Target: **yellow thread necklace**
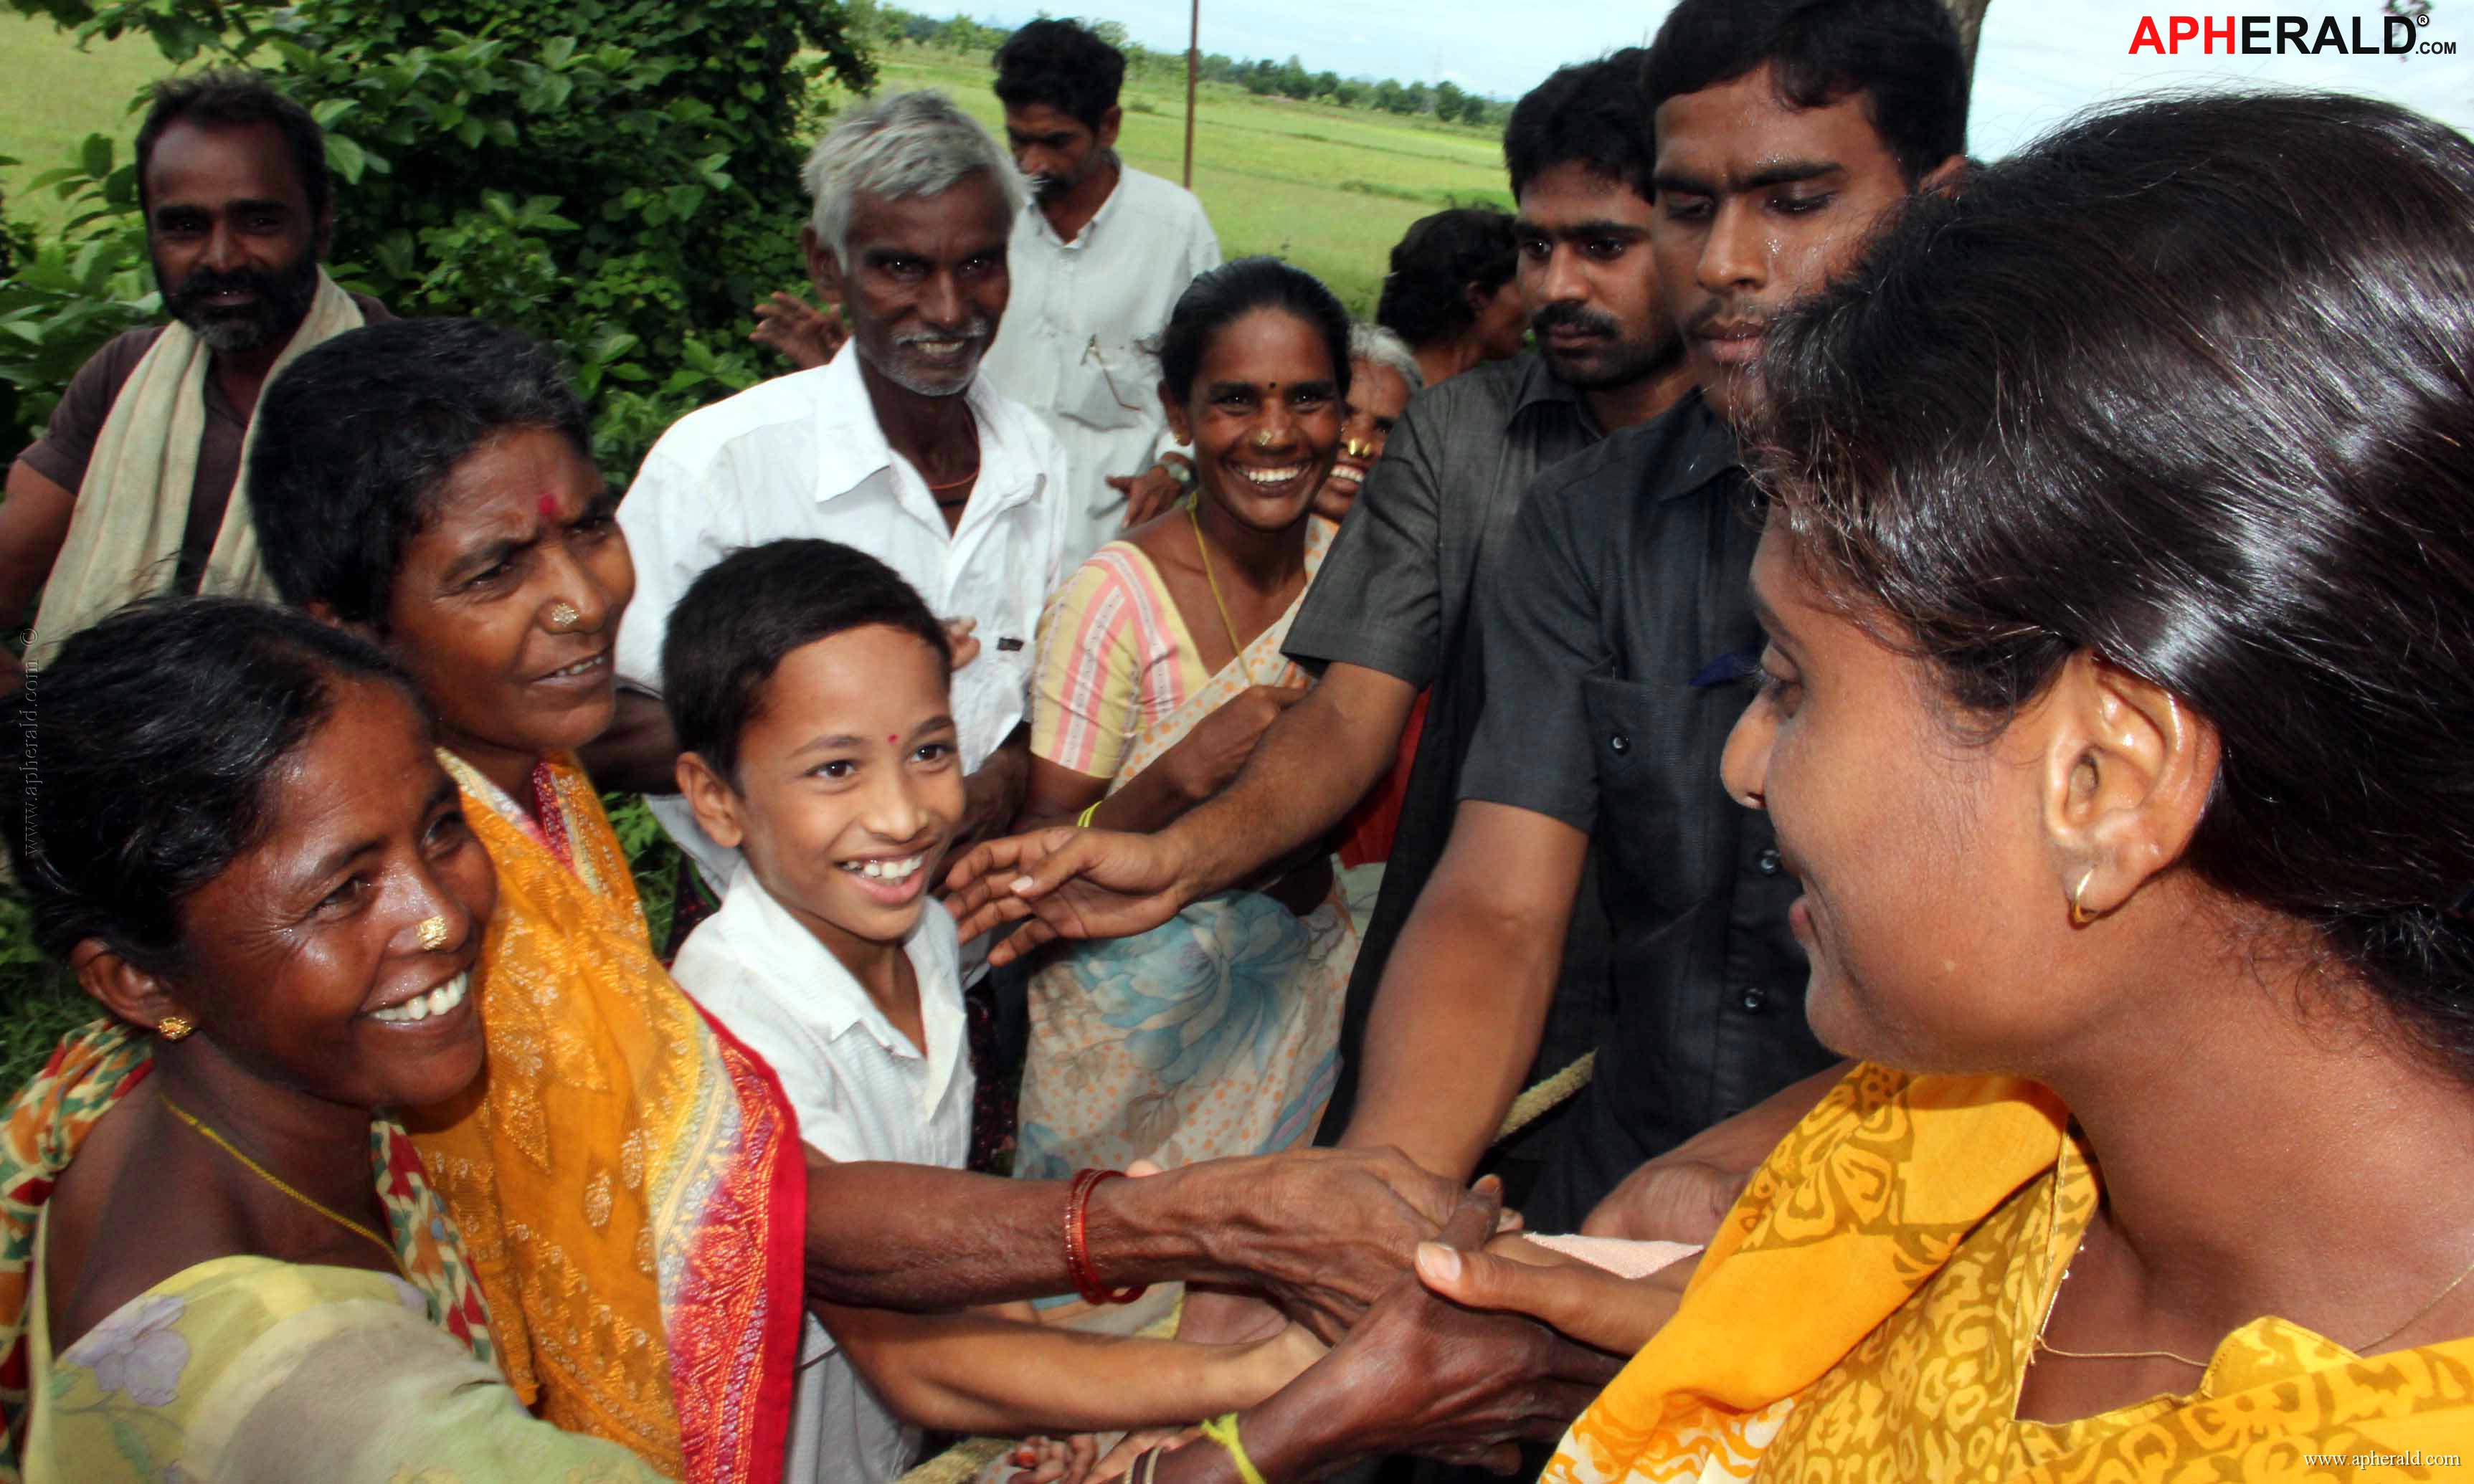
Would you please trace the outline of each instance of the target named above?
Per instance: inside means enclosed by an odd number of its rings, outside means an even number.
[[[158,1099],[177,1118],[229,1155],[255,1175],[293,1200],[381,1248],[393,1265],[399,1266],[395,1245],[367,1225],[346,1216],[289,1185],[231,1143],[229,1139],[177,1104],[168,1094],[158,1092]]]

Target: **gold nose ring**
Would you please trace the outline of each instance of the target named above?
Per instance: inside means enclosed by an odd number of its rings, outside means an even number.
[[[417,940],[419,947],[424,951],[435,951],[444,947],[449,940],[449,928],[447,919],[443,916],[434,916],[422,921],[417,926]]]
[[[563,600],[552,602],[546,616],[552,632],[567,632],[574,628],[582,615],[576,608]]]
[[[1273,447],[1275,441],[1271,429],[1258,430],[1252,441],[1256,447],[1266,449]]]

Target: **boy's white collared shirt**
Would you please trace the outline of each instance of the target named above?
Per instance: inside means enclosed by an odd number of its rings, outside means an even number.
[[[621,683],[659,695],[661,648],[671,611],[695,577],[735,550],[782,539],[821,537],[878,557],[913,586],[939,619],[973,618],[982,652],[953,677],[952,696],[963,767],[973,771],[1026,719],[1036,626],[1046,597],[1060,582],[1068,533],[1067,469],[1059,443],[1039,419],[977,377],[965,394],[980,438],[980,473],[958,524],[950,534],[919,472],[892,452],[878,424],[854,349],[816,369],[769,380],[680,419],[653,445],[618,511],[638,575],[636,594],[621,624],[615,659]],[[667,794],[647,799],[658,818],[717,890],[730,879],[738,855],[703,834],[683,798]]]
[[[931,898],[904,945],[917,979],[926,1048],[914,1047],[822,943],[780,903],[742,862],[732,877],[720,910],[691,933],[672,968],[677,982],[733,1034],[771,1065],[797,1118],[802,1142],[837,1161],[895,1161],[961,1169],[967,1161],[975,1083],[968,1060],[954,921]],[[885,1408],[812,1313],[807,1318],[785,1479],[883,1484],[906,1469],[919,1437]]]

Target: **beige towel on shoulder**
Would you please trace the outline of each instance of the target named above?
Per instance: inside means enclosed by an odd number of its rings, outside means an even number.
[[[70,526],[45,586],[25,656],[32,666],[47,662],[64,639],[137,597],[165,590],[175,578],[206,420],[205,396],[212,355],[189,327],[175,322],[157,340],[124,384],[98,438],[76,499]],[[240,468],[201,581],[201,592],[275,599],[263,571],[245,493],[248,460],[256,429],[254,416],[243,444]],[[358,304],[321,269],[312,307],[269,373],[269,382],[308,347],[364,323]]]

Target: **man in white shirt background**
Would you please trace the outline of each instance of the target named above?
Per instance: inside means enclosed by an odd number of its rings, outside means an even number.
[[[640,582],[618,642],[620,706],[614,728],[587,751],[586,762],[601,787],[642,792],[715,892],[728,881],[735,855],[706,836],[675,791],[676,739],[659,703],[661,648],[671,610],[696,576],[735,549],[790,537],[823,537],[871,553],[902,575],[950,625],[969,621],[979,653],[954,674],[953,698],[966,781],[965,834],[1001,833],[1019,806],[1028,776],[1027,686],[1040,606],[1065,567],[1069,508],[1066,456],[1037,417],[989,388],[979,368],[1008,309],[1007,240],[1026,195],[1019,172],[988,132],[937,93],[890,95],[846,113],[815,147],[805,170],[814,210],[801,236],[816,290],[842,304],[851,345],[826,365],[768,381],[680,419],[650,450],[619,511]]]
[[[1018,28],[997,53],[995,82],[1014,159],[1030,181],[1032,200],[1015,220],[1010,242],[1012,305],[984,371],[995,387],[1037,412],[1066,449],[1071,472],[1068,568],[1119,532],[1130,480],[1150,467],[1167,419],[1157,395],[1158,369],[1140,345],[1162,330],[1176,300],[1196,276],[1221,263],[1220,248],[1201,205],[1187,190],[1124,164],[1114,150],[1123,115],[1118,101],[1125,66],[1123,55],[1079,23],[1043,18]]]

